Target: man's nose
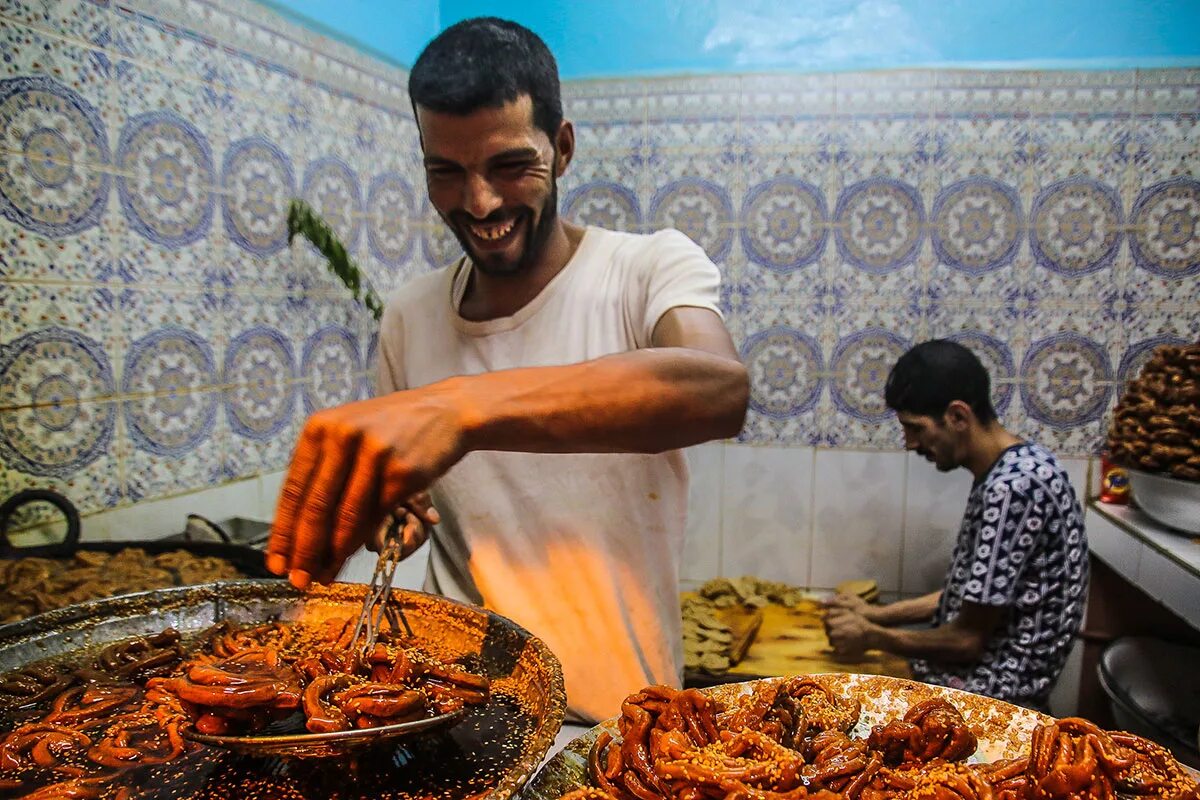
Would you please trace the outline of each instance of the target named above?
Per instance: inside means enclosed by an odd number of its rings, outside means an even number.
[[[904,434],[904,443],[906,451],[911,451],[919,449],[919,442],[913,437],[908,434]]]
[[[502,206],[502,198],[488,180],[482,176],[474,175],[469,177],[465,183],[462,201],[462,206],[465,211],[477,220],[483,220]]]

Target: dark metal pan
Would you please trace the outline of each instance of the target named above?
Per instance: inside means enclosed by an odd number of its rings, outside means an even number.
[[[69,499],[54,491],[42,489],[31,489],[17,493],[0,505],[0,558],[9,559],[30,557],[51,558],[70,558],[80,551],[115,553],[130,547],[140,548],[152,556],[167,552],[184,551],[199,557],[217,557],[232,563],[242,574],[252,578],[265,578],[274,577],[266,570],[263,551],[250,547],[226,542],[189,541],[181,539],[134,540],[91,542],[80,541],[81,522],[79,513]],[[7,535],[10,523],[19,507],[41,501],[54,506],[66,517],[67,531],[62,542],[28,547],[17,547],[12,545]]]
[[[216,751],[211,765],[189,768],[187,777],[194,785],[171,798],[210,796],[215,784],[221,785],[221,796],[275,796],[267,790],[277,786],[284,796],[312,799],[346,795],[346,781],[357,781],[353,796],[458,800],[509,800],[526,783],[553,742],[565,714],[565,692],[560,664],[544,643],[508,619],[483,609],[425,593],[395,590],[391,598],[402,605],[418,644],[426,641],[451,658],[469,658],[492,683],[492,697],[486,706],[473,707],[459,724],[359,759],[354,774],[324,761],[280,763],[271,759],[247,759]],[[282,581],[232,581],[133,594],[64,607],[0,629],[0,674],[40,661],[130,637],[156,633],[170,626],[189,636],[223,620],[244,623],[357,617],[367,587],[359,584],[335,584],[301,593]]]

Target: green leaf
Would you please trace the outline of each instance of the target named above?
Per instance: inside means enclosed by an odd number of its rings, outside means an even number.
[[[354,299],[366,307],[376,321],[381,319],[384,307],[382,301],[370,286],[360,269],[350,257],[342,243],[329,226],[304,200],[296,198],[290,202],[287,218],[289,247],[297,234],[302,235],[325,257],[328,269],[339,278],[350,291]]]

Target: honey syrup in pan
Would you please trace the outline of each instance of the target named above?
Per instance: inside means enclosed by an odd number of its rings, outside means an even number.
[[[483,794],[496,785],[522,754],[536,726],[536,720],[503,694],[493,694],[487,704],[472,708],[456,726],[435,733],[413,737],[401,746],[363,752],[349,761],[258,759],[228,756],[195,786],[171,797],[188,797],[197,800],[316,800],[320,798],[407,800],[418,798],[441,798],[463,800]]]
[[[13,769],[0,744],[0,800],[34,797],[38,800],[322,800],[326,798],[358,800],[469,800],[494,788],[524,753],[539,723],[513,696],[494,690],[485,704],[468,707],[463,717],[452,727],[412,736],[377,749],[366,749],[347,759],[256,759],[192,743],[186,753],[164,764],[137,766],[99,776],[91,769],[88,776],[73,781],[62,772],[36,768]],[[50,711],[51,699],[35,708],[16,711],[0,707],[0,743],[12,729]]]

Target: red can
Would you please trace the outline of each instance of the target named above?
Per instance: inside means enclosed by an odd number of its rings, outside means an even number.
[[[1128,504],[1130,493],[1129,477],[1125,469],[1109,461],[1107,454],[1103,454],[1101,458],[1101,485],[1099,498],[1101,502],[1121,505]]]

